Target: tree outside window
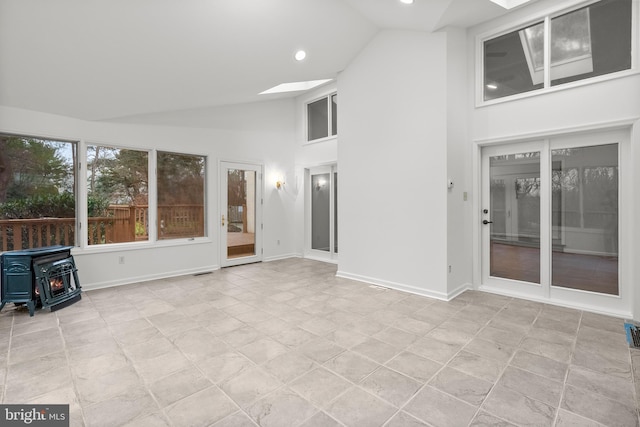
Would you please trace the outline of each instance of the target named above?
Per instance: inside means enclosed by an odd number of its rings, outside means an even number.
[[[76,215],[76,199],[75,191],[76,176],[77,146],[75,142],[61,141],[14,135],[0,135],[0,251],[18,250],[55,245],[75,245]]]

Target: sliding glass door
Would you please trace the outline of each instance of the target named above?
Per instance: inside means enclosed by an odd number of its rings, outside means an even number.
[[[619,310],[628,305],[628,289],[620,284],[620,231],[621,217],[620,158],[626,135],[623,131],[578,136],[553,138],[526,143],[487,147],[482,150],[482,201],[480,218],[482,239],[482,283],[487,289],[543,300],[553,300],[581,305]]]

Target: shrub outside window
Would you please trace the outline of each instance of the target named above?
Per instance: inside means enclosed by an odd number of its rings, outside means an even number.
[[[632,31],[632,0],[601,0],[585,7],[555,16],[546,16],[544,20],[483,42],[483,100],[487,101],[594,77],[631,69]],[[550,58],[550,68],[545,62],[545,58]]]
[[[93,145],[88,145],[87,150],[87,181],[88,245],[95,245],[149,240],[148,227],[148,191],[149,187],[148,174],[148,152],[136,150]]]
[[[0,135],[0,252],[27,249],[55,245],[75,246],[76,230],[76,198],[77,144],[73,142],[61,141],[24,136]]]
[[[192,238],[205,236],[205,168],[206,162],[203,156],[181,154],[166,152],[157,152],[158,220],[158,240],[182,238]]]

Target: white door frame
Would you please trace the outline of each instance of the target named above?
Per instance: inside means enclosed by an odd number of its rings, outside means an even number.
[[[480,221],[491,220],[490,193],[490,157],[495,156],[531,152],[540,152],[540,176],[541,184],[540,207],[541,211],[540,220],[540,252],[541,256],[540,267],[540,280],[539,284],[495,277],[491,277],[489,273],[490,265],[490,224],[482,225],[480,229],[481,234],[482,276],[482,286],[493,291],[513,294],[536,299],[548,298],[548,277],[549,265],[546,261],[551,259],[548,255],[548,239],[543,231],[551,219],[542,214],[548,209],[547,194],[547,181],[543,159],[547,149],[543,141],[534,141],[532,142],[486,147],[482,151],[481,210],[488,209],[490,213],[482,215]]]
[[[518,141],[532,141],[533,138],[514,137],[512,142],[505,139],[493,142],[477,143],[474,153],[474,174],[477,178],[475,189],[479,197],[474,198],[473,228],[474,232],[474,282],[477,289],[490,292],[579,309],[583,309],[624,318],[632,318],[633,296],[633,289],[630,254],[632,250],[631,235],[623,230],[631,230],[633,219],[630,214],[630,203],[633,199],[630,147],[630,129],[618,127],[611,129],[601,128],[551,135],[539,136],[536,141],[522,143]],[[594,145],[604,145],[618,143],[619,191],[619,295],[611,295],[551,286],[550,282],[551,250],[552,237],[550,181],[551,167],[551,150],[558,148],[582,147]],[[544,192],[541,196],[541,285],[516,283],[515,288],[505,280],[488,279],[488,268],[485,253],[488,248],[489,229],[481,223],[484,217],[482,212],[486,202],[483,196],[489,192],[488,171],[488,153],[500,153],[500,150],[522,152],[524,147],[530,148],[542,142],[541,163],[541,187]]]
[[[259,262],[263,259],[262,233],[263,229],[262,215],[263,195],[263,166],[260,164],[240,162],[224,161],[219,161],[219,205],[217,222],[220,233],[220,266],[223,267]],[[227,244],[228,181],[228,169],[250,170],[256,172],[255,193],[255,227],[254,236],[255,254],[251,256],[247,256],[231,258],[228,257]]]
[[[335,175],[338,171],[336,163],[325,165],[304,168],[305,192],[305,228],[304,251],[304,257],[317,260],[334,263],[338,263],[338,253],[335,252],[335,228],[337,219],[334,214],[335,210]],[[313,192],[311,175],[329,174],[329,181],[327,184],[330,189],[330,198],[329,214],[330,218],[329,233],[329,251],[312,249],[312,196]]]

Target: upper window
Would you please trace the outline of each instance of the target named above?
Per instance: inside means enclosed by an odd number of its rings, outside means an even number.
[[[307,126],[307,141],[313,141],[337,135],[337,94],[332,94],[311,102],[306,105]]]
[[[77,143],[20,136],[0,135],[0,252],[34,248],[55,245],[75,245],[76,217],[76,181]]]
[[[487,101],[629,69],[631,68],[632,0],[601,0],[586,7],[556,16],[549,16],[524,28],[484,41],[483,48],[483,100]]]

